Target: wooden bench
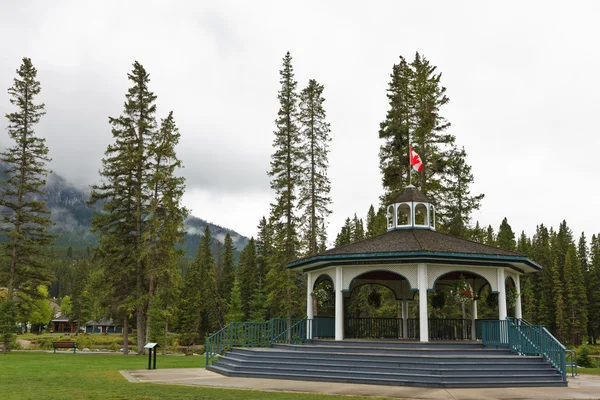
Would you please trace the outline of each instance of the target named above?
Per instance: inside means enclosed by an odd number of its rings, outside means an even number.
[[[54,353],[56,353],[56,349],[59,348],[73,348],[75,354],[76,352],[77,346],[77,342],[71,341],[59,341],[57,342],[52,342],[54,350]]]

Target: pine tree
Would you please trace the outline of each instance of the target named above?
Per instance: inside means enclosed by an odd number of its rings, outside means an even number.
[[[336,236],[335,246],[337,247],[346,244],[352,243],[354,236],[354,226],[350,218],[346,218],[344,226],[341,229],[340,233]]]
[[[0,220],[0,230],[6,234],[7,241],[2,247],[5,259],[0,265],[0,286],[7,287],[7,293],[5,307],[13,306],[16,299],[28,297],[34,299],[39,297],[38,286],[50,284],[50,271],[48,265],[42,258],[45,247],[52,243],[52,237],[47,230],[52,224],[45,202],[40,200],[44,193],[45,179],[49,172],[46,165],[50,160],[45,140],[36,136],[34,127],[45,113],[45,105],[35,101],[42,88],[37,78],[37,71],[29,58],[23,58],[22,63],[13,82],[13,86],[9,88],[10,102],[17,110],[6,115],[8,122],[7,130],[10,140],[15,143],[0,154],[0,161],[7,167],[4,171],[5,178],[0,193],[0,206],[3,210]],[[11,315],[15,313],[6,312]]]
[[[474,181],[473,175],[471,171],[471,166],[466,163],[466,151],[463,149],[454,151],[451,155],[447,169],[448,173],[443,176],[442,183],[444,187],[445,195],[443,198],[444,203],[440,208],[441,212],[437,213],[438,225],[442,230],[459,237],[467,237],[469,233],[468,228],[471,218],[472,211],[479,210],[484,194],[474,196],[470,194],[470,186]]]
[[[379,138],[384,140],[379,152],[380,168],[384,190],[381,200],[384,205],[388,204],[402,189],[408,183],[410,170],[408,164],[409,135],[412,129],[412,122],[414,110],[414,100],[411,86],[414,79],[414,72],[404,58],[400,57],[399,63],[393,66],[387,93],[389,108],[387,112],[385,121],[380,123]]]
[[[203,236],[201,237],[195,262],[198,266],[200,273],[201,290],[200,319],[200,337],[203,338],[224,325],[225,315],[225,305],[223,300],[219,297],[215,273],[215,261],[212,251],[213,239],[209,228],[207,224]]]
[[[226,315],[226,323],[237,322],[242,322],[245,320],[242,308],[241,296],[239,284],[237,278],[234,282],[230,296],[230,300],[228,304],[228,312]]]
[[[376,215],[374,209],[373,205],[371,205],[367,213],[366,222],[366,227],[367,227],[365,235],[366,239],[367,238],[375,236]]]
[[[229,233],[227,233],[224,240],[222,255],[222,264],[221,277],[218,283],[218,287],[219,297],[226,301],[230,296],[235,279],[234,246],[233,241]]]
[[[592,235],[590,247],[590,260],[588,277],[587,282],[588,308],[588,336],[590,343],[595,344],[597,343],[597,339],[600,335],[600,250],[600,241],[598,236]]]
[[[138,348],[138,353],[144,353],[147,303],[148,299],[145,278],[147,274],[146,259],[143,254],[146,243],[145,231],[151,190],[148,186],[149,165],[148,144],[156,134],[156,96],[148,90],[149,75],[141,64],[136,61],[133,65],[133,71],[127,76],[133,85],[127,92],[123,115],[116,118],[109,118],[115,142],[107,147],[101,172],[102,184],[93,186],[90,202],[94,204],[98,202],[103,202],[103,213],[95,213],[92,223],[93,230],[99,233],[100,251],[107,274],[124,275],[132,282],[127,298],[127,305],[120,304],[122,308],[135,310]]]
[[[242,310],[245,320],[250,319],[251,305],[251,300],[257,280],[257,260],[255,243],[254,238],[251,238],[249,242],[240,255],[238,279],[242,306]]]
[[[192,345],[198,343],[202,340],[200,333],[201,314],[204,306],[203,301],[203,284],[201,277],[200,266],[195,262],[191,262],[185,272],[183,282],[184,282],[181,294],[181,302],[178,314],[178,325],[181,336],[182,344],[187,345]]]
[[[363,220],[358,218],[356,214],[355,213],[352,222],[352,241],[358,241],[364,239],[365,234]]]
[[[568,332],[568,342],[577,345],[581,344],[581,340],[586,333],[588,318],[587,312],[588,302],[583,272],[577,256],[577,250],[574,244],[569,246],[565,256],[564,273],[564,286],[565,322],[567,325],[565,331]]]
[[[272,177],[271,187],[276,193],[275,203],[271,205],[271,218],[275,232],[276,243],[279,248],[278,255],[278,263],[283,265],[295,260],[298,255],[298,243],[297,232],[298,218],[295,214],[297,181],[301,178],[303,155],[299,130],[297,125],[298,115],[297,106],[298,96],[296,92],[297,83],[294,79],[291,54],[288,52],[283,60],[283,68],[280,72],[280,78],[281,88],[278,95],[280,106],[276,123],[277,129],[274,133],[275,137],[273,144],[275,150],[272,155],[271,168],[268,175]]]
[[[175,146],[179,143],[180,134],[175,124],[173,112],[169,112],[168,117],[161,121],[161,126],[156,135],[151,138],[148,148],[148,160],[151,172],[149,176],[149,187],[152,191],[149,206],[149,217],[146,221],[147,228],[144,233],[145,244],[142,255],[146,258],[145,264],[149,267],[146,273],[147,285],[148,310],[153,309],[152,302],[155,297],[155,285],[159,281],[162,287],[160,294],[166,298],[161,299],[160,303],[166,305],[173,296],[168,289],[176,290],[176,283],[179,273],[177,265],[179,258],[183,256],[183,249],[176,247],[183,243],[184,237],[183,223],[189,211],[181,205],[184,189],[184,178],[175,176],[176,170],[182,167],[181,161],[176,157]],[[152,315],[147,316],[146,341],[149,341],[150,329]],[[164,310],[154,311],[159,316],[168,311]]]
[[[487,230],[486,228],[484,243],[485,244],[489,246],[496,246],[496,237],[493,229],[491,225],[488,225]]]
[[[257,271],[258,277],[264,281],[267,273],[273,265],[275,251],[274,246],[273,228],[267,219],[263,216],[258,225],[258,234],[255,243],[257,259]]]
[[[534,274],[534,279],[537,284],[533,286],[534,295],[537,300],[537,319],[533,319],[531,322],[544,325],[552,329],[555,321],[555,306],[553,296],[554,264],[552,257],[550,246],[550,234],[547,228],[542,224],[536,227],[536,232],[532,239],[531,256],[534,261],[543,266],[543,269],[538,274]]]
[[[508,223],[506,218],[504,218],[499,228],[498,233],[496,239],[496,245],[501,248],[511,251],[516,251],[516,246],[515,235],[511,227]]]
[[[485,230],[481,227],[478,221],[477,221],[475,226],[471,231],[469,235],[471,240],[475,241],[479,243],[485,243],[486,238],[486,234]]]
[[[297,83],[294,79],[294,74],[289,51],[283,59],[283,67],[280,73],[281,88],[278,94],[280,106],[276,123],[277,128],[273,145],[275,150],[272,155],[271,168],[268,174],[271,178],[271,187],[276,193],[275,203],[271,204],[271,215],[270,222],[273,228],[274,236],[274,246],[273,265],[268,272],[265,281],[271,315],[285,316],[289,318],[298,311],[298,299],[303,291],[302,278],[298,273],[285,268],[288,263],[294,261],[299,256],[298,223],[298,218],[295,213],[297,184],[300,181],[304,156],[301,147],[301,139],[297,125],[298,115],[297,105],[298,97],[296,90]]]
[[[565,312],[564,287],[559,271],[560,269],[556,263],[552,271],[553,275],[553,282],[552,295],[554,299],[555,309],[554,324],[555,328],[554,330],[559,341],[564,342],[567,336],[567,329]]]
[[[304,210],[301,219],[304,241],[307,255],[314,255],[318,253],[318,247],[319,236],[326,234],[322,228],[330,212],[331,198],[329,197],[330,189],[330,182],[327,175],[330,135],[330,125],[326,120],[326,115],[323,105],[325,100],[322,95],[325,87],[312,78],[300,95],[300,109],[299,113],[300,131],[305,162],[303,166],[300,183],[298,207]]]
[[[252,321],[256,321],[260,322],[265,320],[268,310],[268,304],[263,285],[262,279],[258,279],[257,283],[255,286],[250,302],[250,312],[249,319]]]

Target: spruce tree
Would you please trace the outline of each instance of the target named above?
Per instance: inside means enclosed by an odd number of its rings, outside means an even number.
[[[271,219],[275,230],[276,242],[278,249],[278,263],[283,265],[295,260],[298,255],[298,239],[297,234],[298,218],[295,214],[297,183],[300,179],[302,171],[301,164],[303,160],[303,153],[301,147],[301,138],[298,127],[298,112],[297,108],[298,96],[296,92],[297,83],[294,79],[294,75],[291,56],[289,51],[283,59],[283,67],[280,73],[280,80],[281,88],[278,94],[280,105],[276,125],[275,138],[273,144],[274,151],[272,155],[271,168],[269,172],[271,178],[271,188],[275,190],[276,196],[275,202],[271,206]]]
[[[486,228],[485,235],[484,244],[488,245],[489,246],[496,246],[496,237],[493,229],[491,225],[488,225],[487,230]]]
[[[379,152],[380,168],[384,190],[381,200],[384,205],[388,204],[394,196],[398,194],[404,186],[408,185],[410,169],[408,165],[409,136],[412,129],[414,106],[414,100],[411,86],[414,78],[414,71],[401,55],[399,63],[393,66],[387,91],[387,95],[389,107],[384,121],[380,123],[379,138],[384,140]]]
[[[50,284],[50,271],[47,263],[42,259],[45,247],[52,243],[52,235],[47,231],[52,224],[43,198],[46,179],[49,172],[46,165],[50,160],[44,138],[36,136],[35,127],[45,113],[45,104],[36,102],[36,96],[41,92],[41,86],[37,78],[37,71],[29,58],[23,58],[22,63],[13,82],[13,86],[9,88],[10,102],[17,110],[5,115],[8,120],[7,132],[11,143],[4,152],[0,153],[0,161],[5,165],[3,184],[0,193],[0,206],[2,210],[0,230],[6,234],[6,242],[2,247],[5,260],[0,265],[0,285],[7,288],[6,303],[2,306],[7,309],[15,305],[14,301],[20,298],[38,299],[39,295],[38,286]],[[7,311],[8,315],[15,315]]]
[[[358,241],[364,239],[365,236],[363,220],[358,218],[356,214],[355,213],[352,222],[353,229],[352,230],[352,241]]]
[[[251,238],[249,242],[240,255],[238,279],[242,306],[242,310],[245,320],[250,319],[251,309],[251,300],[257,281],[257,260],[255,242],[254,238]]]
[[[499,228],[498,233],[496,239],[496,245],[501,248],[511,251],[516,251],[516,246],[515,235],[511,227],[508,223],[507,218],[504,218]]]
[[[223,326],[225,321],[225,305],[223,300],[219,297],[215,273],[215,262],[212,250],[213,240],[208,224],[205,228],[204,233],[200,240],[196,257],[195,262],[198,266],[200,277],[201,286],[200,319],[200,336],[202,339],[212,332]]]
[[[225,237],[222,253],[222,262],[221,277],[218,283],[218,287],[219,297],[227,302],[230,296],[235,279],[234,247],[233,240],[228,232]]]
[[[447,169],[448,173],[443,176],[442,183],[445,192],[444,201],[440,212],[436,214],[438,221],[437,225],[442,231],[446,231],[452,235],[466,238],[469,236],[468,225],[470,222],[472,213],[480,208],[481,202],[484,196],[483,194],[473,196],[470,192],[470,186],[474,181],[473,175],[471,171],[471,166],[466,163],[466,152],[464,148],[460,150],[455,150],[451,155]]]
[[[323,105],[324,101],[323,94],[324,87],[311,78],[306,88],[300,93],[299,119],[304,161],[302,177],[300,182],[298,207],[304,211],[301,218],[304,246],[307,255],[314,255],[318,253],[319,236],[326,234],[322,229],[325,222],[330,213],[331,198],[329,197],[330,189],[330,182],[327,175],[330,135],[330,125],[326,120],[326,115]]]
[[[600,335],[600,241],[598,236],[592,234],[590,246],[590,260],[588,277],[587,282],[588,306],[588,337],[591,344],[597,344],[597,339]]]
[[[155,117],[156,109],[156,96],[147,88],[150,81],[149,75],[141,64],[136,61],[128,78],[133,84],[127,93],[123,114],[117,118],[110,117],[114,142],[107,147],[101,172],[102,183],[93,187],[90,200],[93,205],[101,201],[103,212],[93,214],[92,229],[99,234],[99,251],[108,275],[125,275],[122,281],[130,285],[127,295],[127,305],[121,304],[121,309],[135,310],[137,335],[138,353],[144,353],[147,304],[148,300],[145,279],[147,275],[147,258],[143,256],[146,240],[145,230],[149,213],[148,209],[151,193],[149,186],[149,157],[147,147],[152,138],[157,134]]]
[[[552,281],[553,285],[551,293],[554,299],[555,312],[554,319],[554,331],[559,341],[564,342],[567,336],[568,331],[567,328],[565,312],[564,287],[559,271],[559,267],[556,263],[552,271],[553,277]]]
[[[273,143],[274,151],[270,165],[271,188],[275,190],[276,194],[275,202],[271,204],[271,215],[270,219],[274,234],[274,249],[273,266],[268,272],[265,280],[271,314],[291,318],[293,314],[299,312],[298,301],[303,290],[302,279],[298,273],[284,268],[288,263],[294,261],[299,256],[298,218],[296,214],[297,184],[301,178],[303,155],[298,125],[297,95],[291,56],[288,51],[283,60],[283,67],[280,73],[280,80],[281,88],[278,94],[280,105],[276,122],[275,138]]]
[[[588,302],[583,273],[580,263],[577,256],[577,250],[574,244],[569,246],[565,256],[564,273],[564,295],[566,332],[568,332],[568,342],[577,345],[581,345],[581,340],[586,333],[588,318],[587,312]]]
[[[375,211],[373,205],[371,205],[367,213],[366,222],[366,230],[365,237],[367,238],[375,236],[376,224],[376,216]]]
[[[550,232],[543,224],[536,226],[536,232],[532,237],[531,256],[534,261],[543,266],[543,269],[534,278],[537,283],[533,288],[535,298],[537,299],[537,318],[530,322],[542,324],[550,328],[554,327],[555,315],[555,305],[553,296],[554,266],[550,246]]]
[[[230,296],[230,299],[228,305],[228,312],[225,318],[227,323],[236,322],[244,322],[244,315],[242,310],[242,306],[240,289],[238,280],[236,279],[234,282]]]
[[[250,302],[250,311],[249,320],[254,321],[261,322],[265,320],[268,310],[268,304],[266,296],[263,285],[262,279],[258,279],[253,292]]]
[[[146,221],[147,228],[144,233],[145,244],[142,255],[145,257],[147,286],[148,311],[153,308],[152,302],[155,297],[155,284],[160,281],[162,289],[160,303],[166,306],[173,296],[168,289],[176,290],[177,286],[176,282],[179,274],[177,263],[184,253],[182,248],[177,246],[182,244],[184,239],[183,223],[189,211],[181,205],[184,189],[184,178],[176,176],[177,170],[182,167],[181,161],[176,157],[175,146],[179,143],[180,134],[175,124],[172,111],[161,121],[161,125],[156,135],[151,137],[148,148],[148,161],[150,170],[149,181],[149,187],[152,191],[149,204],[149,217]],[[146,341],[149,341],[150,330],[152,315],[147,316]],[[159,315],[167,313],[167,309],[154,312]]]
[[[255,243],[257,259],[257,276],[264,281],[267,273],[273,265],[275,251],[274,246],[273,228],[269,221],[263,216],[258,225],[258,234]]]

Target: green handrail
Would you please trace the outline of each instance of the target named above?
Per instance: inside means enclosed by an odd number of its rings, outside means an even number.
[[[234,346],[243,347],[268,347],[270,336],[269,322],[231,322],[220,330],[211,335],[206,339],[205,343],[206,365],[208,365],[211,359]]]
[[[276,343],[282,343],[291,344],[302,343],[306,341],[308,336],[308,331],[310,328],[312,332],[312,321],[307,318],[304,318],[294,323],[289,325],[289,327],[278,334],[274,335],[271,340],[269,345],[271,346]]]
[[[565,347],[544,327],[540,325],[533,325],[522,319],[507,318],[506,320],[492,321],[482,321],[482,343],[486,346],[509,347],[511,352],[517,354],[527,356],[541,356],[552,364],[561,374],[564,381],[566,381],[567,351]]]

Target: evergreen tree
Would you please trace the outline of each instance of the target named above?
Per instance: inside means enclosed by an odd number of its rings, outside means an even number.
[[[352,222],[353,229],[352,230],[352,241],[358,241],[364,239],[365,234],[363,220],[358,218],[356,214],[355,213]]]
[[[255,286],[250,302],[250,320],[260,322],[265,320],[268,310],[268,304],[263,285],[262,279],[258,279],[257,283]]]
[[[280,72],[280,80],[281,88],[278,95],[280,106],[276,123],[277,129],[274,133],[275,137],[273,144],[274,151],[272,155],[271,168],[268,175],[272,177],[271,187],[276,193],[275,203],[271,205],[271,218],[275,232],[276,242],[279,248],[278,263],[283,265],[293,261],[298,256],[298,243],[297,232],[298,218],[295,214],[296,190],[296,184],[300,180],[302,171],[301,164],[303,160],[303,153],[301,147],[301,139],[297,125],[298,115],[297,106],[298,96],[296,92],[297,83],[294,79],[291,54],[288,52],[283,60],[283,68]]]
[[[553,283],[552,294],[554,298],[555,310],[554,330],[559,341],[564,342],[567,336],[567,327],[564,306],[564,286],[559,272],[560,268],[556,263],[552,271],[553,275]]]
[[[493,229],[491,225],[488,225],[487,230],[486,228],[484,243],[485,244],[489,246],[496,246],[496,237]]]
[[[160,294],[166,298],[160,299],[160,304],[166,305],[173,296],[168,289],[176,290],[177,286],[176,282],[179,274],[177,263],[184,253],[183,249],[177,246],[182,244],[184,239],[183,223],[189,211],[181,205],[184,189],[184,178],[175,176],[176,170],[182,167],[181,161],[176,157],[175,146],[179,143],[180,134],[175,124],[172,111],[167,118],[163,119],[157,134],[150,138],[148,149],[148,161],[150,166],[149,187],[152,191],[149,206],[149,217],[146,221],[147,228],[144,233],[145,244],[142,254],[146,258],[145,263],[148,267],[146,274],[147,286],[148,311],[153,308],[152,302],[155,298],[155,288],[156,282],[160,282],[162,289]],[[150,329],[153,315],[148,315],[146,329],[147,333],[146,342],[149,341]],[[157,315],[166,315],[167,309],[153,312]]]
[[[479,243],[485,243],[486,239],[486,231],[482,228],[481,227],[478,221],[477,221],[475,226],[471,231],[469,235],[471,240],[475,241]]]
[[[597,235],[592,235],[590,247],[590,260],[588,277],[587,282],[588,308],[588,337],[591,344],[597,344],[597,339],[600,335],[600,252],[600,241]]]
[[[127,75],[133,86],[127,92],[123,115],[108,119],[111,125],[114,142],[107,147],[101,172],[102,184],[93,186],[90,200],[92,204],[103,202],[103,213],[95,213],[92,222],[93,230],[99,233],[99,251],[108,275],[126,275],[129,289],[126,305],[121,304],[121,308],[135,310],[137,335],[138,353],[144,353],[147,303],[148,299],[145,278],[147,274],[146,258],[143,254],[146,243],[145,230],[148,217],[148,205],[151,191],[148,185],[149,165],[148,144],[156,134],[156,96],[148,90],[149,75],[141,64],[134,62],[132,72]]]
[[[254,238],[251,238],[249,242],[240,255],[238,279],[242,306],[242,310],[245,320],[250,319],[251,307],[251,300],[257,280],[257,260],[255,243]]]
[[[354,235],[354,226],[350,218],[346,218],[344,226],[341,229],[340,233],[336,236],[335,246],[337,247],[346,244],[352,243]]]
[[[531,322],[542,324],[552,329],[555,322],[555,305],[553,296],[554,266],[551,253],[550,244],[550,234],[547,228],[542,224],[536,227],[536,232],[532,238],[531,255],[533,260],[544,267],[540,273],[534,275],[534,279],[537,284],[533,286],[534,295],[537,300],[537,319],[534,318]]]
[[[367,213],[366,222],[366,230],[365,237],[367,238],[375,236],[376,224],[376,216],[375,211],[373,205],[371,205]]]
[[[202,339],[200,332],[201,313],[204,306],[202,290],[203,290],[203,283],[201,279],[200,265],[196,262],[191,262],[185,272],[183,282],[184,282],[181,294],[181,302],[178,315],[178,326],[181,333],[182,344],[187,345],[192,345],[196,343],[200,343]]]
[[[295,313],[299,313],[298,301],[303,290],[302,279],[298,273],[285,268],[288,263],[294,261],[299,256],[298,223],[298,218],[295,213],[297,184],[301,180],[302,166],[304,156],[301,147],[301,139],[298,127],[297,95],[291,56],[289,51],[283,59],[283,67],[280,73],[281,88],[278,94],[278,98],[280,103],[273,146],[275,150],[272,156],[270,173],[271,179],[271,187],[276,193],[275,203],[271,204],[271,215],[270,219],[274,234],[274,246],[273,265],[267,273],[265,282],[271,315],[285,316],[289,318]]]
[[[516,246],[515,235],[511,227],[508,223],[506,218],[504,218],[499,228],[498,233],[496,239],[496,245],[501,248],[511,251],[516,251]]]
[[[7,288],[6,301],[2,307],[13,306],[16,299],[25,298],[38,299],[39,295],[38,286],[51,284],[48,265],[42,258],[45,247],[52,243],[52,237],[47,231],[52,224],[45,202],[40,200],[44,193],[45,179],[49,172],[46,165],[50,160],[45,140],[35,135],[35,126],[45,113],[45,104],[36,102],[36,96],[41,92],[41,86],[37,78],[37,71],[29,58],[23,58],[22,63],[13,82],[13,86],[8,89],[11,104],[17,108],[14,112],[6,114],[8,121],[7,129],[10,140],[15,143],[0,154],[0,161],[5,165],[4,180],[0,194],[0,206],[3,210],[0,219],[0,230],[6,234],[6,243],[2,245],[5,260],[0,265],[0,285]],[[7,316],[15,313],[7,311]]]
[[[387,93],[389,108],[387,112],[385,121],[380,123],[379,138],[384,140],[379,153],[381,174],[384,191],[381,200],[384,205],[388,204],[402,189],[409,181],[410,168],[408,164],[409,160],[408,151],[410,146],[409,141],[409,136],[412,129],[414,109],[414,96],[412,90],[412,83],[414,79],[414,71],[401,55],[399,63],[393,66]]]
[[[314,255],[318,253],[318,238],[326,233],[322,228],[327,217],[331,212],[330,207],[331,203],[330,192],[330,182],[327,175],[330,135],[330,125],[326,120],[326,115],[323,105],[325,100],[322,95],[325,87],[312,78],[300,95],[300,109],[299,113],[300,131],[305,162],[303,166],[303,171],[300,182],[298,207],[304,210],[301,218],[304,241],[304,247],[308,255]]]
[[[264,281],[267,272],[269,271],[273,264],[275,250],[274,246],[273,227],[264,216],[263,216],[258,225],[258,234],[255,243],[257,259],[257,271],[258,277]]]
[[[198,266],[200,274],[201,289],[200,316],[200,337],[204,338],[210,333],[216,330],[224,325],[225,315],[225,305],[223,300],[219,297],[215,274],[215,262],[212,251],[213,242],[210,230],[208,224],[200,241],[195,262]]]
[[[471,219],[471,215],[474,211],[479,209],[484,195],[480,194],[476,196],[471,195],[470,190],[470,185],[475,181],[471,172],[471,166],[466,163],[466,152],[464,148],[453,152],[448,165],[448,173],[444,175],[442,182],[446,194],[443,199],[445,203],[441,205],[441,212],[437,213],[438,225],[442,230],[459,237],[469,237],[468,226]]]
[[[231,291],[235,280],[234,247],[233,241],[229,233],[227,233],[224,240],[222,256],[222,263],[221,278],[218,283],[219,291],[219,297],[226,300],[230,297]]]
[[[230,300],[228,304],[228,312],[226,315],[226,323],[236,322],[240,322],[244,321],[244,315],[242,309],[242,305],[240,289],[238,280],[236,279],[234,282],[230,296]]]
[[[587,328],[588,317],[587,312],[588,302],[583,272],[577,256],[577,250],[573,243],[569,248],[565,256],[564,273],[564,294],[566,331],[568,332],[568,342],[577,345],[581,344],[582,339],[586,332]]]

